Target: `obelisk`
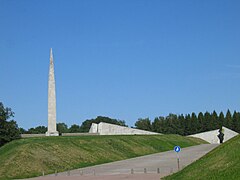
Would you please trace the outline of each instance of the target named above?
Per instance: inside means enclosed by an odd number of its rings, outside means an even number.
[[[52,51],[52,47],[50,50],[50,62],[49,71],[48,88],[48,131],[46,132],[46,136],[58,136],[59,134],[57,130],[56,129],[56,99],[55,84],[54,69],[53,56]]]

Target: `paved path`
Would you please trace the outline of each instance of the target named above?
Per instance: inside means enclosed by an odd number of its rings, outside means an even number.
[[[159,179],[159,178],[170,174],[178,170],[177,161],[177,153],[173,151],[170,151],[149,155],[115,162],[83,168],[78,169],[67,172],[59,173],[58,172],[57,176],[53,175],[35,178],[31,178],[37,180],[44,180],[57,179],[61,180],[65,179],[70,180],[74,180],[78,179],[83,180],[118,180],[127,179],[132,180],[136,179],[137,180],[145,179],[152,180]],[[215,144],[203,144],[186,148],[183,148],[179,154],[180,162],[180,169],[190,164],[194,161],[198,159],[219,145]]]

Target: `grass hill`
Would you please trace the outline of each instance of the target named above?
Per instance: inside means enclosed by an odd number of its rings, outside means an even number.
[[[188,166],[181,171],[170,176],[163,178],[166,180],[171,180],[175,179],[182,180],[180,179],[189,180],[187,179],[196,180],[216,179],[219,180],[231,180],[240,179],[240,134],[232,139],[223,144],[219,146],[215,149],[192,164]]]
[[[177,135],[148,135],[146,136],[142,135],[128,136],[95,136],[61,137],[43,137],[22,139],[11,142],[0,148],[0,179],[25,178],[29,177],[40,176],[44,170],[45,174],[53,173],[57,170],[59,172],[77,168],[125,159],[163,151],[172,150],[175,145],[180,145],[181,147],[185,147],[205,143],[204,141],[194,138],[184,137]]]

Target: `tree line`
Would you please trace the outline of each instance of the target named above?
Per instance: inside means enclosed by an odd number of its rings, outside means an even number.
[[[152,121],[148,118],[140,118],[136,121],[134,129],[135,128],[150,131],[166,134],[177,134],[185,136],[198,133],[212,130],[219,129],[224,126],[237,132],[240,133],[240,113],[235,111],[232,114],[229,109],[225,114],[221,111],[218,115],[216,111],[211,112],[206,112],[204,113],[200,112],[197,114],[193,113],[184,115],[169,114],[168,116],[164,117],[163,116],[157,117]],[[94,119],[85,120],[81,125],[74,124],[69,127],[64,123],[57,123],[57,129],[60,134],[65,133],[84,133],[88,132],[90,128],[92,123],[97,123],[104,122],[123,126],[127,126],[124,120],[112,119],[108,117],[99,116]],[[20,127],[21,134],[35,134],[44,133],[47,131],[47,127],[43,126],[39,126],[37,127],[28,129],[27,131],[21,128]]]
[[[156,117],[153,122],[148,118],[139,118],[135,124],[136,128],[165,134],[177,134],[185,136],[185,135],[189,135],[198,133],[212,130],[219,129],[223,126],[224,126],[230,129],[239,133],[240,133],[240,113],[235,111],[232,114],[229,109],[225,114],[221,111],[218,115],[215,110],[211,113],[207,112],[203,113],[201,112],[197,114],[193,113],[184,115],[182,113],[181,115],[171,114],[165,117],[161,116],[160,117]]]
[[[224,126],[237,132],[240,133],[240,112],[234,111],[232,114],[229,109],[225,114],[221,111],[218,115],[215,110],[211,113],[207,112],[203,113],[201,112],[197,114],[193,113],[184,115],[169,114],[168,116],[164,117],[163,116],[157,117],[152,121],[148,118],[141,118],[136,121],[134,128],[166,134],[170,134],[189,135],[212,130],[219,129]],[[43,126],[39,126],[26,130],[22,128],[19,128],[16,121],[12,120],[14,116],[14,112],[9,108],[4,106],[2,102],[0,102],[0,146],[1,146],[15,139],[19,139],[21,137],[20,134],[43,134],[47,132],[47,127]],[[92,123],[97,123],[104,122],[123,126],[127,126],[124,120],[120,120],[114,119],[108,117],[98,116],[97,118],[85,120],[81,125],[74,124],[69,127],[64,123],[57,123],[57,129],[60,134],[65,133],[82,133],[89,132]]]
[[[112,119],[112,118],[101,116],[96,117],[98,118],[86,120],[80,125],[76,124],[74,124],[69,127],[64,123],[57,123],[57,130],[61,136],[62,133],[84,133],[89,132],[89,130],[91,126],[92,123],[97,123],[104,122],[118,125],[125,126],[126,126],[125,121],[123,120]],[[46,133],[47,129],[47,127],[45,126],[37,126],[37,127],[26,130],[22,128],[20,128],[21,135],[22,134],[42,134]]]

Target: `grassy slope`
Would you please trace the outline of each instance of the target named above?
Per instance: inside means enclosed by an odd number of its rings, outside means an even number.
[[[191,179],[198,180],[203,179],[201,180],[211,179],[215,179],[220,180],[218,179],[231,180],[240,179],[240,135],[238,135],[238,136],[232,139],[221,145],[203,157],[187,167],[181,171],[172,175],[168,177],[164,178],[165,180],[178,179],[185,179],[183,180]]]
[[[22,139],[11,142],[0,148],[0,179],[13,178],[20,178],[37,176],[41,175],[42,170],[45,174],[54,173],[56,169],[58,172],[87,166],[120,160],[134,157],[163,151],[172,150],[175,145],[179,145],[183,147],[199,144],[204,142],[198,139],[188,138],[176,135],[149,135],[147,136],[90,136],[68,137],[52,137],[32,138]]]

